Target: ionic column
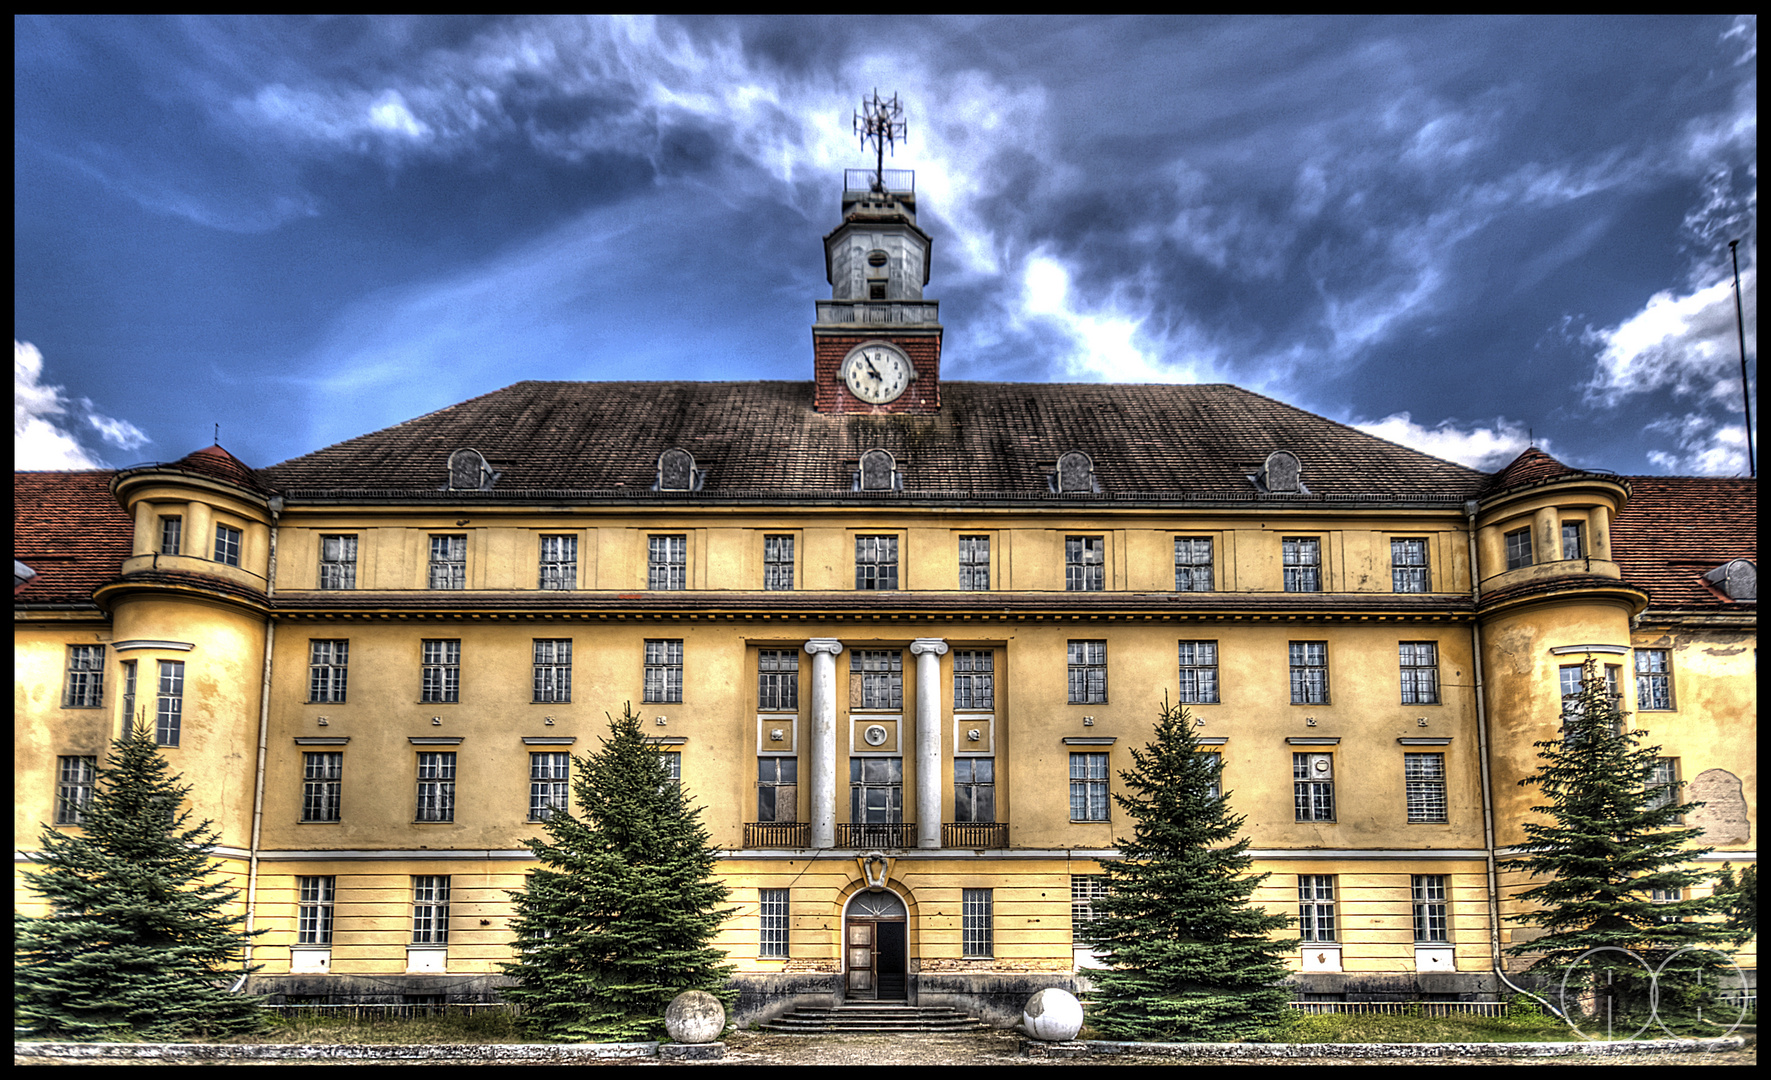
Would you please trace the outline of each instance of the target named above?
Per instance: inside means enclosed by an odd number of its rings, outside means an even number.
[[[803,650],[812,656],[811,711],[810,725],[811,751],[809,784],[810,842],[813,848],[834,848],[835,839],[836,742],[835,657],[844,649],[839,641],[832,638],[807,640]]]
[[[939,657],[948,652],[949,647],[942,638],[921,638],[912,642],[910,650],[917,658],[915,738],[917,773],[916,806],[919,848],[939,848],[941,844],[942,803],[940,687]]]

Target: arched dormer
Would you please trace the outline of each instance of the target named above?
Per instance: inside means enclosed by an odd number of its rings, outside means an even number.
[[[1058,493],[1098,493],[1102,489],[1095,475],[1092,457],[1079,450],[1072,450],[1060,456],[1050,480],[1052,490]]]
[[[1301,461],[1295,454],[1284,450],[1276,450],[1269,455],[1264,462],[1260,478],[1262,487],[1268,493],[1308,493],[1303,485]]]
[[[704,478],[704,471],[697,468],[693,454],[683,448],[672,448],[663,452],[658,459],[656,477],[653,490],[662,491],[695,491],[701,488]]]
[[[471,448],[462,448],[451,453],[448,460],[448,491],[481,491],[490,490],[500,475],[491,469],[483,455]]]
[[[875,448],[862,453],[852,489],[859,491],[894,491],[902,489],[903,474],[896,468],[895,459],[891,453],[883,449]]]

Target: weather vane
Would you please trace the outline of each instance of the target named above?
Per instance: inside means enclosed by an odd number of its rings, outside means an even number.
[[[895,92],[889,99],[881,100],[876,88],[871,97],[862,99],[862,111],[854,115],[854,129],[864,147],[871,141],[876,149],[876,172],[873,191],[883,191],[883,163],[886,147],[906,138],[907,129],[901,104]]]

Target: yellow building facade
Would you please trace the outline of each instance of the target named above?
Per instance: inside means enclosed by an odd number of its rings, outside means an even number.
[[[739,973],[741,1021],[806,1002],[882,997],[964,1005],[1005,1021],[1041,986],[1080,987],[1093,960],[1076,936],[1128,820],[1112,799],[1164,700],[1186,702],[1266,876],[1256,901],[1301,921],[1295,988],[1314,999],[1489,999],[1508,992],[1516,882],[1496,870],[1529,812],[1535,741],[1557,730],[1566,670],[1593,655],[1615,672],[1630,722],[1649,729],[1703,808],[1710,863],[1752,861],[1756,804],[1753,484],[1582,474],[1533,450],[1493,477],[1430,458],[1236,388],[941,383],[938,305],[922,296],[928,252],[909,193],[856,188],[826,243],[833,298],[817,302],[811,383],[526,383],[272,467],[252,470],[218,447],[117,473],[19,474],[15,579],[15,862],[26,866],[42,826],[75,829],[92,768],[131,715],[148,723],[222,837],[218,854],[255,927],[255,989],[303,1001],[487,1000],[510,953],[509,898],[535,860],[522,845],[563,802],[571,755],[594,751],[612,713],[630,702],[701,807],[737,910],[719,938]]]

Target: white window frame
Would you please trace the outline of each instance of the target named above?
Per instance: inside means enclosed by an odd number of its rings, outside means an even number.
[[[793,591],[795,587],[795,537],[791,534],[770,534],[764,536],[764,591]]]
[[[1404,769],[1406,818],[1408,823],[1448,823],[1447,782],[1444,753],[1404,753]]]
[[[987,591],[991,589],[990,574],[990,535],[962,535],[958,537],[959,585],[960,591]]]
[[[336,878],[332,876],[298,876],[297,881],[298,903],[297,932],[296,946],[331,946],[333,939],[336,892]]]
[[[1449,894],[1448,877],[1444,875],[1411,875],[1411,895],[1415,940],[1416,944],[1450,944]]]
[[[1213,539],[1209,537],[1176,537],[1175,542],[1175,592],[1212,592],[1215,585],[1214,577],[1215,573]]]
[[[993,958],[993,889],[962,889],[962,956],[969,958]]]
[[[759,958],[788,958],[790,954],[790,890],[783,888],[773,889],[763,887],[759,891]]]
[[[455,819],[456,798],[457,754],[452,751],[420,751],[417,756],[417,796],[414,821],[420,823],[452,823]]]
[[[185,667],[184,661],[160,660],[156,707],[156,725],[155,729],[156,745],[163,747],[177,747],[180,743]]]
[[[1320,537],[1284,537],[1282,543],[1283,591],[1293,593],[1318,593],[1322,591],[1322,574],[1321,541]]]
[[[1637,685],[1637,711],[1671,711],[1675,708],[1672,682],[1671,649],[1635,649],[1634,654],[1634,663]]]
[[[1330,703],[1329,661],[1326,641],[1293,641],[1288,643],[1288,655],[1291,703],[1295,705],[1325,705]]]
[[[1105,537],[1101,535],[1065,536],[1065,590],[1082,592],[1095,591],[1105,591]]]
[[[532,703],[559,704],[570,703],[572,685],[572,639],[533,639],[533,676],[532,683]]]
[[[1107,646],[1105,640],[1080,639],[1067,641],[1068,704],[1105,704],[1108,700]]]
[[[683,702],[683,674],[684,652],[682,639],[647,639],[644,643],[644,671],[643,702],[650,704],[670,704]]]
[[[994,649],[973,650],[956,648],[953,652],[953,710],[990,711],[995,708],[994,689]]]
[[[1298,875],[1298,917],[1301,942],[1310,944],[1338,943],[1338,930],[1336,884],[1336,875],[1317,874],[1313,875]]]
[[[855,589],[861,591],[896,591],[899,587],[899,537],[895,535],[870,535],[856,535],[855,571],[856,575]]]
[[[1337,820],[1335,800],[1334,763],[1332,754],[1313,752],[1293,752],[1294,822],[1299,823],[1333,823]],[[1317,762],[1327,760],[1328,768],[1324,770],[1316,768]]]
[[[74,644],[68,646],[66,677],[63,699],[63,708],[102,708],[104,703],[104,672],[107,648],[101,644]]]
[[[341,820],[342,763],[343,753],[339,751],[321,751],[303,753],[303,786],[301,823],[335,823]]]
[[[1398,643],[1401,705],[1440,704],[1437,642],[1408,641]]]
[[[799,667],[797,649],[760,649],[758,655],[758,710],[763,711],[797,712],[799,708],[798,689]]]
[[[460,703],[460,655],[461,643],[459,639],[422,639],[421,644],[421,703],[428,704]]]
[[[428,587],[432,590],[463,590],[466,586],[466,534],[434,534],[429,537]]]
[[[309,703],[335,704],[347,702],[349,639],[310,639]]]
[[[1218,641],[1179,641],[1177,650],[1179,686],[1176,701],[1185,704],[1220,704],[1218,657]]]
[[[1392,585],[1394,593],[1426,593],[1431,591],[1430,570],[1428,558],[1428,540],[1424,538],[1393,538],[1391,542],[1392,554]]]
[[[570,809],[570,753],[553,751],[530,752],[531,766],[530,772],[528,822],[547,821],[555,812]]]
[[[322,590],[351,590],[356,588],[358,537],[354,535],[321,535],[320,540],[320,556],[318,568],[318,587]]]
[[[243,540],[243,531],[223,523],[217,523],[212,561],[221,564],[236,567],[240,566],[241,553]]]
[[[544,535],[539,538],[539,563],[538,588],[544,590],[568,591],[576,588],[578,571],[577,556],[577,535]]]
[[[421,946],[442,946],[448,944],[451,895],[451,878],[447,875],[415,875],[412,879],[412,931],[411,944]]]
[[[1506,569],[1511,570],[1533,565],[1534,557],[1531,527],[1508,531],[1503,535]]]
[[[97,756],[68,755],[57,758],[57,784],[54,816],[56,825],[84,825],[86,811],[95,790],[97,771]]]
[[[159,554],[174,556],[182,554],[182,515],[165,515],[160,518]]]
[[[1069,754],[1070,778],[1070,820],[1074,822],[1102,822],[1110,820],[1110,755],[1105,752],[1073,752]]]
[[[648,536],[648,590],[665,591],[680,591],[687,589],[687,534],[653,534]]]

